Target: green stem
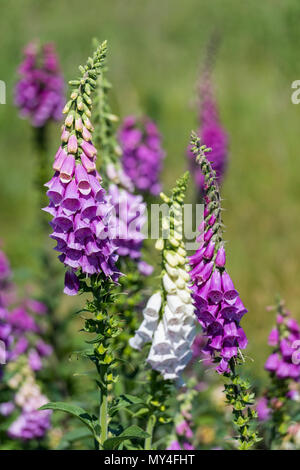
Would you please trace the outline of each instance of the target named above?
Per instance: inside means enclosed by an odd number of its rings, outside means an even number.
[[[100,392],[100,409],[99,420],[101,428],[100,435],[100,444],[103,445],[103,444],[107,438],[108,430],[108,418],[107,414],[108,408],[108,402],[107,389],[102,389]]]
[[[152,445],[153,433],[156,422],[156,418],[155,415],[151,414],[149,418],[146,429],[146,431],[149,435],[150,436],[145,439],[145,444],[144,449],[147,450],[152,450]]]

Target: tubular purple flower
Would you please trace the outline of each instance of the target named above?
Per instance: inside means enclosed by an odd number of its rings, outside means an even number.
[[[65,187],[60,180],[59,176],[55,176],[50,180],[49,185],[49,189],[46,193],[52,203],[56,206],[61,202],[64,196],[65,191]]]
[[[96,170],[96,166],[95,162],[91,160],[91,159],[87,157],[85,153],[82,153],[81,156],[81,162],[84,168],[85,168],[88,173],[91,173],[95,171]]]
[[[66,214],[67,215],[75,214],[80,208],[81,204],[79,199],[79,195],[76,183],[74,179],[67,185],[67,186],[63,200],[61,206]]]
[[[97,150],[96,149],[90,142],[85,141],[81,143],[81,147],[83,151],[86,156],[93,159],[97,154]]]
[[[217,252],[216,258],[215,261],[216,266],[220,268],[224,268],[226,263],[226,255],[225,250],[223,245],[222,245]]]
[[[238,296],[238,292],[235,290],[234,285],[230,277],[226,271],[225,270],[222,274],[222,286],[224,294],[224,300],[230,304],[234,304]]]
[[[65,284],[64,293],[65,293],[70,296],[72,296],[77,295],[80,286],[79,281],[75,273],[71,271],[66,271],[65,276]]]
[[[68,153],[75,154],[77,154],[76,153],[78,149],[78,144],[76,136],[73,134],[69,137],[67,147]]]
[[[55,157],[55,160],[53,165],[53,169],[59,173],[64,162],[67,157],[67,154],[64,149],[61,148],[63,147],[60,147]]]
[[[77,164],[75,170],[75,177],[78,189],[81,194],[85,195],[89,195],[91,191],[91,186],[90,182],[89,177],[84,167],[80,164]]]
[[[209,285],[209,289],[207,297],[209,301],[213,303],[214,304],[218,304],[222,301],[223,295],[222,290],[221,275],[219,270],[215,269],[212,274]]]
[[[69,183],[72,179],[74,173],[75,167],[75,159],[73,155],[68,155],[65,159],[63,164],[61,168],[59,177],[62,183]]]

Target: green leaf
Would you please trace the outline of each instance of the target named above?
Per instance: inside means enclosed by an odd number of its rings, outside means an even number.
[[[106,450],[114,450],[118,448],[123,441],[134,439],[144,439],[151,436],[149,434],[145,432],[139,427],[135,425],[133,425],[128,428],[122,433],[119,436],[107,439],[103,444],[103,448]]]
[[[42,410],[49,410],[60,411],[65,412],[78,418],[90,429],[93,435],[94,435],[94,423],[95,419],[91,416],[82,408],[78,406],[62,402],[49,402],[48,404],[44,405],[39,409]]]
[[[112,416],[120,409],[129,407],[134,405],[143,404],[143,400],[132,395],[126,394],[119,396],[116,403],[116,404],[110,407],[109,414],[110,412],[110,416]]]

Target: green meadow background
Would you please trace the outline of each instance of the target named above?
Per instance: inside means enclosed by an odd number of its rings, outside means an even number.
[[[13,90],[24,44],[33,39],[55,42],[66,81],[77,76],[77,67],[90,54],[92,37],[109,41],[109,77],[114,86],[111,97],[113,110],[122,117],[130,113],[148,114],[156,120],[164,138],[163,142],[167,155],[162,179],[165,191],[171,188],[175,180],[186,168],[185,152],[191,128],[196,128],[195,87],[206,45],[213,31],[219,31],[223,39],[213,74],[222,122],[230,137],[229,167],[222,190],[229,270],[249,311],[243,322],[249,338],[248,354],[255,362],[246,362],[256,376],[263,376],[262,366],[268,352],[267,337],[274,320],[273,313],[266,311],[266,306],[272,304],[277,293],[283,296],[294,315],[300,319],[299,293],[300,277],[300,170],[299,139],[300,107],[291,103],[291,83],[300,77],[300,37],[299,26],[300,4],[298,0],[122,0],[0,0],[0,79],[5,81],[7,89],[7,105],[0,105],[0,237],[20,283],[32,281],[39,267],[38,248],[47,241],[38,236],[39,218],[46,216],[38,210],[37,193],[34,188],[35,166],[38,157],[32,143],[32,130],[28,122],[20,119],[13,105]],[[52,124],[50,128],[50,152],[54,153],[59,141],[59,124]],[[192,201],[194,189],[191,185],[188,196]]]

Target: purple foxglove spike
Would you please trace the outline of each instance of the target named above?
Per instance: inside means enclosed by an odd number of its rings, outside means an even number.
[[[91,159],[87,157],[85,153],[82,153],[81,156],[81,161],[83,166],[86,170],[89,174],[90,173],[96,170],[96,166],[95,162],[91,160]]]
[[[76,295],[77,295],[80,285],[79,281],[76,275],[73,271],[66,271],[65,278],[65,284],[64,293],[71,296]]]
[[[68,149],[68,153],[72,154],[76,154],[78,149],[78,144],[76,136],[73,134],[69,137],[67,148]]]
[[[212,302],[214,304],[219,304],[222,300],[223,296],[222,289],[221,275],[218,269],[215,269],[212,274],[209,285],[208,298],[208,300]]]
[[[63,185],[58,177],[53,177],[51,183],[50,188],[46,193],[50,200],[54,205],[58,205],[62,200],[64,195],[65,190],[65,186]]]
[[[61,205],[61,206],[64,210],[64,212],[68,215],[75,214],[80,208],[80,201],[76,183],[74,179],[67,185],[63,201]]]
[[[79,192],[84,195],[89,195],[91,191],[91,186],[88,174],[84,167],[80,164],[77,164],[75,170],[75,178]]]
[[[137,189],[141,191],[146,191],[152,194],[158,194],[160,190],[159,176],[162,168],[162,161],[164,157],[164,153],[161,148],[160,137],[155,125],[156,134],[149,134],[147,123],[149,120],[146,118],[140,120],[136,120],[131,126],[126,126],[125,121],[122,126],[119,135],[120,144],[123,151],[123,156],[122,161],[125,172],[134,183]]]
[[[225,250],[223,246],[221,246],[218,250],[216,258],[215,263],[217,267],[221,268],[225,267],[226,261],[226,257]]]
[[[215,246],[214,242],[210,241],[207,246],[203,255],[203,257],[209,260],[213,257]]]
[[[265,369],[272,372],[276,370],[279,366],[280,360],[279,355],[276,353],[270,355],[265,364]]]
[[[48,45],[42,48],[37,46],[33,47],[30,45],[24,51],[24,60],[19,69],[20,79],[16,85],[15,90],[15,104],[20,110],[21,117],[30,117],[31,123],[34,127],[43,127],[51,120],[59,121],[64,102],[64,81],[59,69],[58,61],[52,59],[56,54],[49,49]],[[52,67],[47,66],[51,61]]]
[[[84,141],[81,143],[81,147],[83,151],[86,156],[92,159],[97,155],[97,151],[95,147],[89,142]]]
[[[224,294],[224,300],[230,304],[231,304],[235,303],[237,296],[238,298],[238,293],[235,288],[233,283],[229,275],[225,270],[222,274],[222,286]]]
[[[69,183],[72,179],[74,173],[75,167],[75,159],[73,155],[68,155],[65,159],[60,171],[60,175],[59,176],[62,183]]]
[[[63,148],[62,150],[61,146],[56,155],[55,160],[53,164],[53,169],[58,172],[60,172],[61,169],[63,164],[64,164],[66,157],[67,159],[67,154]]]

